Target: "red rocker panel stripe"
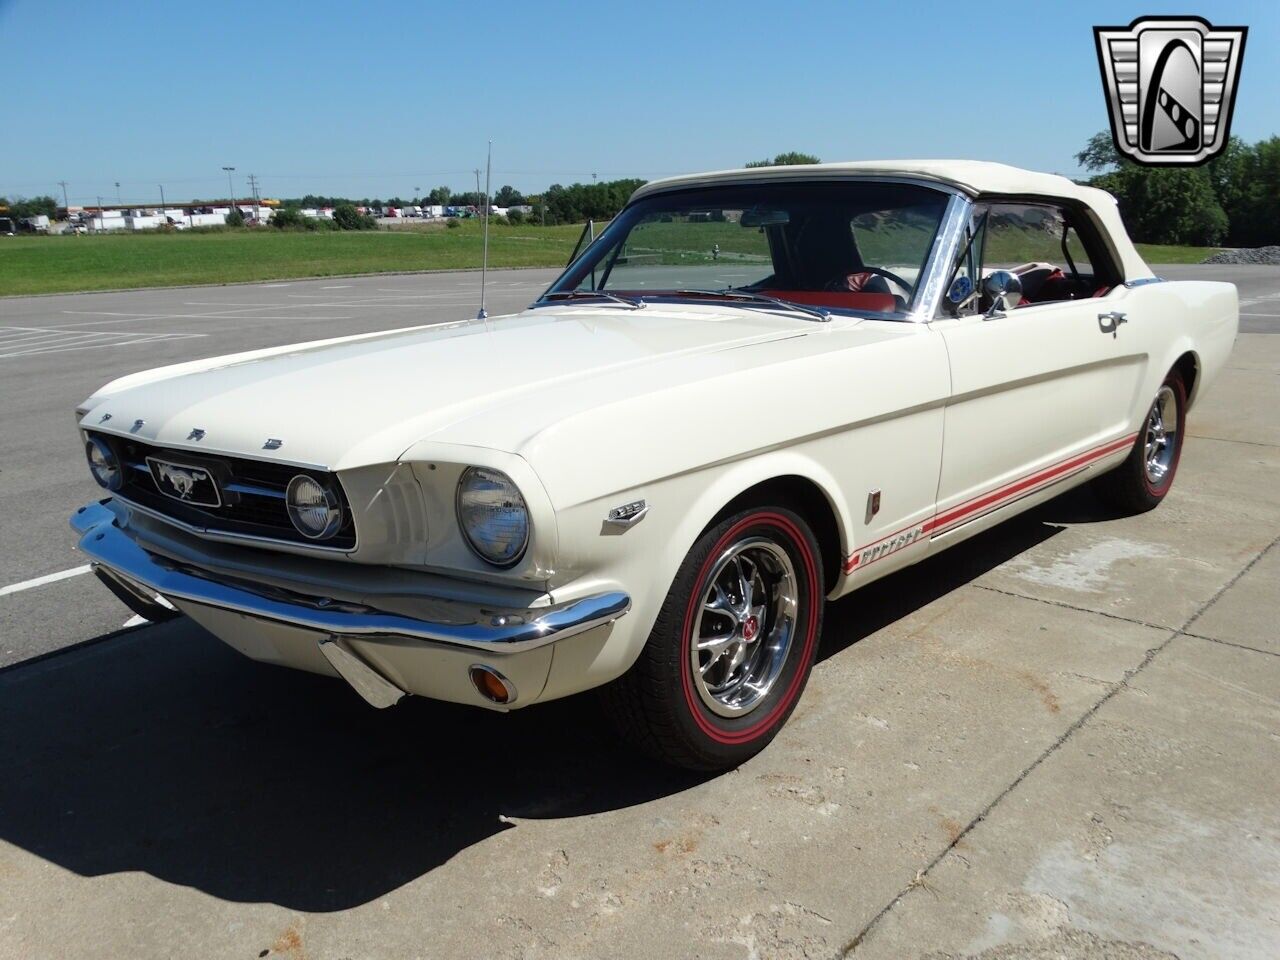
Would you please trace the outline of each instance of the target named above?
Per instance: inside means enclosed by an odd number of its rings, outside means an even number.
[[[874,542],[859,548],[844,563],[844,572],[849,573],[858,566],[862,553],[918,526],[922,527],[921,535],[936,535],[971,519],[977,519],[974,515],[990,507],[994,510],[1002,502],[1040,486],[1064,479],[1065,475],[1127,447],[1137,438],[1135,433],[1092,449],[974,498],[918,524],[912,524]],[[873,563],[878,557],[867,562]]]

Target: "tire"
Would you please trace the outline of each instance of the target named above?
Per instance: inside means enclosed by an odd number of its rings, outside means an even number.
[[[1096,490],[1111,505],[1128,514],[1142,513],[1156,508],[1172,487],[1180,459],[1185,432],[1186,390],[1182,377],[1177,371],[1171,371],[1164,380],[1148,412],[1129,455],[1122,464],[1099,479]],[[1173,431],[1168,430],[1171,418],[1174,424]]]
[[[643,751],[664,762],[694,770],[715,771],[736,767],[765,747],[781,729],[797,703],[811,672],[822,627],[824,571],[818,543],[804,518],[784,506],[746,508],[718,522],[699,538],[681,565],[642,652],[630,671],[603,691],[607,709],[623,737]],[[704,648],[695,650],[695,634]]]

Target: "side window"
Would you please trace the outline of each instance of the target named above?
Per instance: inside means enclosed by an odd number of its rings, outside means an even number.
[[[1092,276],[1095,272],[1092,265],[1089,253],[1075,228],[1068,225],[1065,244],[1066,253],[1069,257],[1072,265],[1079,274]]]
[[[1049,263],[1059,267],[1063,259],[1062,244],[1066,223],[1064,213],[1060,208],[1026,204],[994,204],[990,209],[983,260],[984,273],[994,269],[1012,270],[1027,264]]]
[[[1027,203],[997,203],[991,205],[982,252],[982,277],[995,270],[1008,270],[1018,275],[1022,289],[1021,307],[1092,297],[1096,287],[1092,258],[1085,243],[1071,222],[1071,213],[1055,205]],[[989,304],[982,302],[984,311]]]

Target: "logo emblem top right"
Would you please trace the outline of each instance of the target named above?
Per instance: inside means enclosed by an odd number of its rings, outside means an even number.
[[[1127,27],[1094,27],[1094,32],[1115,145],[1121,154],[1143,165],[1192,166],[1206,162],[1221,153],[1227,144],[1247,27],[1216,27],[1196,17],[1148,17],[1135,20]]]

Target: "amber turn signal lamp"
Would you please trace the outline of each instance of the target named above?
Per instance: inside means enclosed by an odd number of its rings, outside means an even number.
[[[490,667],[482,665],[472,665],[469,671],[471,681],[479,693],[488,700],[496,704],[505,705],[514,701],[516,695],[514,687],[502,674]]]

